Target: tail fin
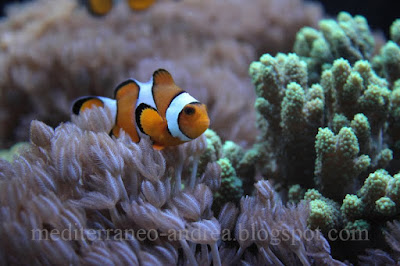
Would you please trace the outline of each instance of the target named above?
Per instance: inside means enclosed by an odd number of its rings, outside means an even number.
[[[92,15],[97,16],[103,16],[109,13],[111,10],[113,6],[113,0],[80,0],[80,1],[87,9]]]
[[[94,106],[104,107],[104,103],[100,97],[90,96],[83,96],[85,97],[78,98],[74,103],[72,107],[72,111],[75,115],[79,115],[80,112],[93,107]]]

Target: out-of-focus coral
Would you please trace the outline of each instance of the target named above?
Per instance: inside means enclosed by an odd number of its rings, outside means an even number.
[[[388,131],[393,140],[395,151],[394,151],[398,156],[400,153],[400,40],[400,21],[398,18],[393,24],[391,28],[391,39],[393,40],[387,42],[382,48],[379,55],[375,56],[372,62],[373,67],[378,74],[386,79],[390,83],[392,87],[391,104],[390,108],[391,110],[390,116],[391,122],[391,126]]]
[[[356,16],[352,17],[348,12],[340,12],[336,20],[331,19],[323,20],[319,23],[319,31],[310,27],[304,27],[298,32],[294,46],[294,52],[307,62],[309,74],[309,80],[310,84],[319,82],[320,75],[323,70],[330,67],[330,65],[335,59],[346,58],[352,64],[359,60],[369,60],[372,56],[374,49],[374,39],[365,18],[361,16]]]
[[[75,0],[38,0],[28,4],[11,6],[7,10],[7,16],[0,24],[0,95],[0,141],[1,147],[16,139],[26,138],[27,129],[32,119],[40,119],[54,126],[68,119],[70,104],[74,98],[84,95],[112,96],[113,88],[123,80],[131,77],[146,82],[155,69],[166,68],[172,73],[176,83],[207,105],[214,130],[225,139],[238,140],[241,145],[251,142],[256,134],[253,126],[254,116],[252,105],[253,93],[247,73],[248,64],[263,52],[288,51],[292,44],[297,30],[304,25],[316,25],[322,14],[320,6],[297,0],[257,0],[248,5],[235,0],[173,1],[159,1],[145,12],[133,12],[121,2],[106,16],[101,18],[93,17]]]
[[[292,203],[296,203],[300,202],[303,198],[305,193],[305,191],[300,185],[296,184],[291,186],[288,191],[288,201]]]
[[[214,195],[214,206],[218,211],[226,202],[232,202],[237,203],[243,195],[242,181],[237,175],[235,169],[232,165],[229,159],[225,158],[220,158],[217,162],[221,168],[221,185],[217,192]]]
[[[216,132],[210,129],[207,129],[204,133],[204,135],[206,139],[206,143],[207,143],[205,151],[201,154],[198,168],[200,173],[204,172],[206,167],[209,162],[215,162],[222,157],[222,144],[223,146],[221,139],[216,133]]]
[[[18,156],[18,155],[21,151],[23,149],[28,146],[28,143],[26,142],[21,142],[14,145],[9,149],[0,150],[0,158],[11,162],[12,161],[13,161],[15,157],[13,156]]]
[[[233,175],[234,171],[227,158],[220,159],[218,163],[210,162],[201,178],[188,170],[206,149],[206,138],[202,137],[177,147],[168,148],[161,152],[153,149],[149,140],[144,138],[137,144],[132,142],[128,136],[123,134],[117,139],[107,135],[112,123],[109,109],[93,108],[54,129],[39,121],[32,121],[30,131],[30,145],[11,163],[0,159],[0,264],[79,264],[94,265],[98,263],[144,265],[156,264],[181,265],[218,265],[243,262],[243,263],[307,265],[314,263],[340,263],[331,258],[329,245],[321,233],[307,229],[307,223],[309,206],[306,202],[285,207],[267,180],[256,183],[257,196],[251,197],[242,197],[240,210],[231,201],[223,206],[219,214],[212,212],[213,196],[212,190],[219,192],[218,180],[222,171],[222,175]],[[253,242],[260,248],[256,255],[250,247]],[[233,234],[237,240],[232,240]]]
[[[388,41],[382,48],[379,55],[375,57],[373,61],[373,65],[376,71],[382,76],[387,79],[388,82],[393,83],[400,78],[400,46],[399,48],[400,42],[400,18],[393,23],[391,27],[390,32],[391,41]]]

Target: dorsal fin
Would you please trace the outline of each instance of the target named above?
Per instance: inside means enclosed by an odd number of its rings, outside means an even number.
[[[138,94],[140,88],[138,84],[132,79],[129,79],[121,83],[115,88],[114,93],[114,97],[117,101],[118,100],[127,95],[133,93]]]
[[[182,89],[177,86],[169,72],[163,69],[159,69],[153,73],[153,84],[152,91],[154,100],[157,107],[157,110],[162,117],[165,118],[165,113],[171,101],[177,94],[182,92]]]
[[[157,69],[153,74],[153,85],[175,85],[175,83],[171,75],[167,70],[163,69]]]

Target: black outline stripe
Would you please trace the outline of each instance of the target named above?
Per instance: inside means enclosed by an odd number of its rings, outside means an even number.
[[[173,101],[178,96],[183,93],[185,93],[187,92],[183,90],[179,92],[171,99],[171,100],[168,105],[165,111],[165,115],[166,114],[168,109]],[[179,118],[181,113],[183,109],[182,109],[178,115],[178,122],[177,120],[179,130],[181,131],[183,135],[187,136],[184,134],[180,128],[179,122]],[[173,137],[174,137],[170,131],[169,128],[168,120],[167,122],[167,130],[169,134]],[[190,139],[192,138],[190,138],[188,137]]]
[[[162,72],[165,73],[166,73],[172,77],[171,75],[167,70],[160,68],[161,69],[156,69],[158,70],[154,71],[152,76],[153,78],[153,86],[155,83],[155,76]]]
[[[119,90],[124,86],[130,83],[134,83],[138,88],[137,98],[135,104],[136,104],[139,97],[140,92],[141,88],[134,79],[131,78],[124,81],[118,85],[116,87],[114,90],[114,98],[116,101],[116,114],[115,118],[114,125],[109,134],[111,136],[115,135],[113,133],[114,128],[118,125],[119,105],[119,100],[116,99],[116,96]],[[139,142],[140,141],[140,137],[138,133]]]
[[[168,122],[167,124],[167,131],[170,136],[175,137],[173,136],[172,135],[172,134],[169,129],[168,126]]]
[[[179,124],[180,117],[184,108],[180,111],[180,112],[178,116],[178,127],[182,134],[188,138],[188,139],[192,140],[194,139],[190,137],[185,134],[181,128],[180,123]]]
[[[179,92],[178,92],[171,100],[168,105],[165,111],[165,113],[166,113],[171,104],[175,99],[176,97],[183,93],[185,93],[187,92],[183,90]]]
[[[156,81],[155,76],[159,74],[161,72],[163,72],[171,76],[171,78],[172,78],[171,74],[166,70],[161,68],[153,72],[153,73],[152,77],[153,81],[151,89],[152,97],[157,107],[157,105],[156,100],[154,96],[154,87],[157,85],[155,81]]]
[[[149,108],[157,112],[157,110],[149,105],[145,104],[146,103],[142,103],[136,108],[135,112],[135,116],[136,124],[141,132],[144,134],[148,135],[149,134],[145,133],[140,122],[141,115],[144,110]]]
[[[89,100],[96,99],[100,100],[103,104],[104,106],[104,102],[102,100],[95,96],[85,96],[78,98],[73,104],[72,108],[71,108],[73,113],[76,115],[79,115],[80,111],[81,108],[84,103]]]
[[[185,107],[183,107],[178,116],[178,125],[179,129],[183,135],[192,140],[194,139],[186,135],[182,129],[181,129],[179,121],[180,117],[181,114]],[[197,102],[199,101],[195,102],[192,102],[187,104],[187,105],[190,104],[201,104],[201,102]]]
[[[130,83],[134,83],[139,89],[140,92],[140,87],[134,79],[130,79],[123,81],[123,82],[116,86],[116,88],[114,90],[114,99],[116,99],[117,94],[120,89],[126,85]],[[139,93],[138,94],[139,96]]]

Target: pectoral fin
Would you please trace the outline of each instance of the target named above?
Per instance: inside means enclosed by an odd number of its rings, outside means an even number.
[[[139,128],[143,133],[150,136],[150,137],[154,136],[158,136],[162,133],[164,121],[157,111],[153,108],[148,105],[142,103],[137,107],[136,114],[136,121]]]

